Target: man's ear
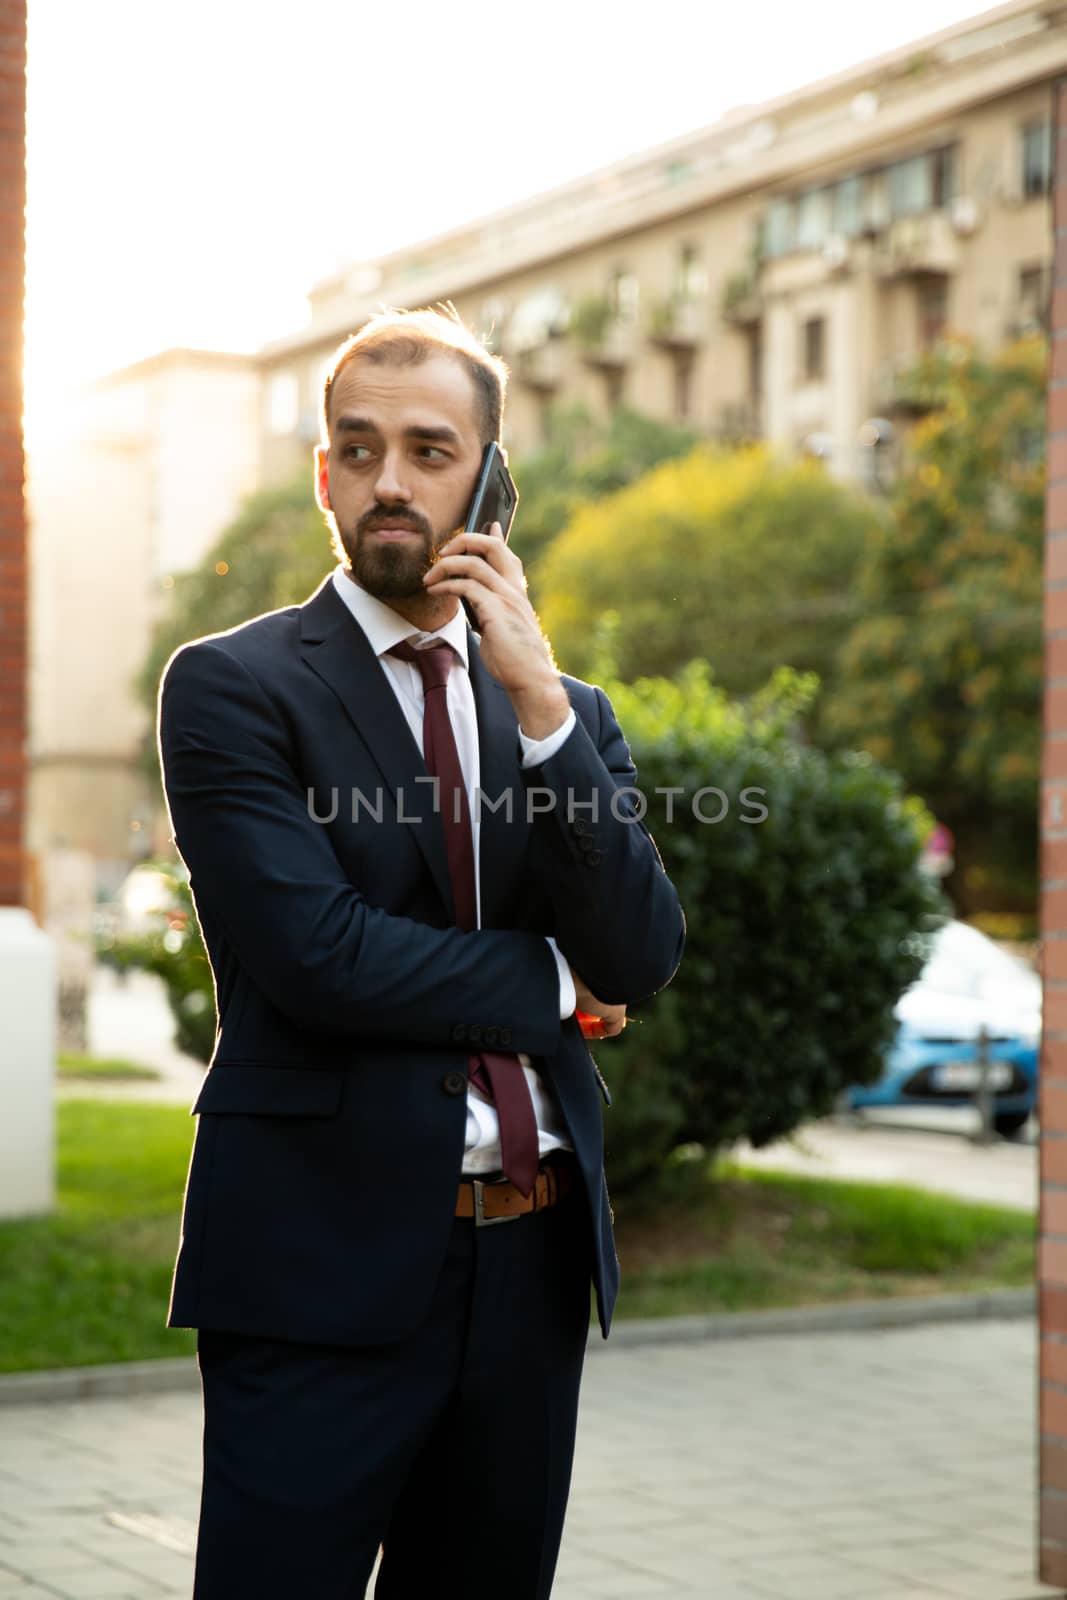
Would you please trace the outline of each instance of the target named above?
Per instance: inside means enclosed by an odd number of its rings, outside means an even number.
[[[320,445],[315,448],[316,478],[316,497],[321,509],[325,511],[332,511],[329,495],[329,480],[328,475],[329,455],[328,448]]]

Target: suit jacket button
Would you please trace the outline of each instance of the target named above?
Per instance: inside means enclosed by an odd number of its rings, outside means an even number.
[[[467,1029],[465,1025],[461,1024],[456,1024],[451,1031],[451,1038],[453,1042],[460,1043],[465,1041],[467,1037]]]
[[[598,866],[602,859],[602,853],[594,849],[585,855],[585,859],[588,866],[593,867]]]
[[[574,833],[579,836],[584,835],[588,832],[588,823],[582,818],[577,818],[572,820],[571,826]]]
[[[589,852],[595,849],[595,843],[592,837],[583,834],[578,840],[579,849],[583,852]]]
[[[476,1044],[481,1042],[483,1037],[483,1031],[480,1025],[471,1025],[467,1030],[467,1037],[470,1042]]]
[[[488,1026],[483,1031],[483,1035],[484,1041],[487,1045],[492,1046],[498,1043],[500,1030],[494,1026]]]
[[[502,1045],[507,1046],[511,1045],[512,1035],[511,1029],[503,1028],[499,1032],[499,1040]]]
[[[465,1074],[457,1071],[447,1073],[443,1078],[441,1086],[444,1092],[451,1096],[457,1096],[466,1092],[467,1086],[467,1080]]]

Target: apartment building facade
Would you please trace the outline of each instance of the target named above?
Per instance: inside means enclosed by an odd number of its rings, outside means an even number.
[[[157,795],[138,759],[151,721],[133,688],[148,649],[153,622],[166,603],[174,574],[194,565],[258,479],[258,377],[253,357],[183,349],[162,352],[101,379],[85,394],[83,418],[73,437],[44,442],[30,455],[27,487],[31,581],[29,680],[30,729],[27,846],[35,858],[52,849],[82,849],[99,863],[103,888],[113,887],[130,861],[149,851]]]
[[[404,251],[354,266],[311,291],[309,326],[261,351],[261,475],[275,482],[297,469],[318,436],[322,375],[337,344],[382,304],[412,306],[449,300],[512,369],[506,441],[520,455],[543,436],[553,404],[580,401],[599,413],[622,401],[654,416],[686,421],[703,434],[728,440],[762,437],[785,451],[810,450],[844,478],[875,480],[893,455],[898,372],[945,331],[960,331],[992,347],[1046,321],[1051,250],[1049,195],[1052,84],[1067,65],[1067,4],[1017,0],[772,103],[726,117],[710,128]]]

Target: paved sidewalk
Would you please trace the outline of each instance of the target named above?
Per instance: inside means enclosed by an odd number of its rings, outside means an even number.
[[[1038,1147],[1033,1123],[1019,1141],[998,1140],[987,1146],[974,1143],[970,1135],[980,1127],[977,1114],[963,1108],[950,1112],[936,1108],[923,1112],[872,1113],[856,1120],[831,1118],[801,1127],[793,1136],[757,1150],[741,1144],[730,1153],[742,1165],[794,1172],[807,1176],[905,1184],[956,1196],[1036,1212],[1038,1193]]]
[[[598,1350],[588,1360],[574,1487],[554,1600],[925,1600],[1031,1600],[1061,1594],[1034,1581],[1034,1324],[1020,1321]],[[0,1415],[0,1596],[138,1600],[190,1595],[201,1415],[195,1394],[11,1408]]]

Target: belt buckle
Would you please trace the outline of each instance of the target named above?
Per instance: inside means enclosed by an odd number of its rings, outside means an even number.
[[[517,1221],[522,1213],[516,1213],[512,1215],[503,1215],[491,1218],[486,1216],[484,1212],[484,1190],[486,1186],[482,1180],[472,1179],[474,1214],[475,1226],[479,1228]]]

